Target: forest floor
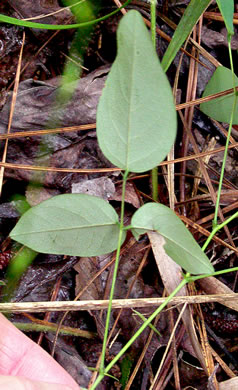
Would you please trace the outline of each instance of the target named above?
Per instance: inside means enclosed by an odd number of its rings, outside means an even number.
[[[99,23],[95,27],[85,50],[82,73],[71,100],[58,104],[56,97],[66,61],[77,63],[80,70],[80,59],[76,57],[69,59],[70,49],[75,41],[76,30],[54,31],[24,28],[2,23],[0,27],[0,136],[1,140],[0,209],[0,280],[5,282],[8,262],[20,248],[8,237],[20,216],[26,201],[30,208],[55,195],[69,193],[87,193],[105,198],[119,211],[122,188],[121,172],[114,172],[111,165],[102,154],[98,146],[95,129],[97,105],[108,73],[116,55],[116,31],[123,13],[119,12],[114,16]],[[175,329],[170,348],[166,349],[180,311],[174,305],[161,313],[154,324],[161,336],[156,335],[151,328],[146,329],[132,346],[129,353],[110,371],[119,381],[106,377],[101,384],[101,389],[123,388],[127,389],[217,389],[217,383],[237,376],[238,368],[238,307],[236,301],[210,302],[208,296],[238,292],[237,273],[229,273],[217,278],[204,279],[188,288],[187,295],[193,297],[189,318],[181,320]],[[174,164],[159,166],[159,202],[173,208],[192,233],[199,245],[203,245],[211,229],[228,125],[211,119],[199,110],[199,105],[188,103],[201,97],[206,85],[219,65],[230,67],[224,21],[216,17],[219,13],[216,4],[211,4],[192,33],[193,40],[188,42],[185,53],[179,52],[167,73],[176,100],[178,115],[178,133],[172,157]],[[109,297],[115,255],[111,254],[92,258],[39,254],[23,275],[14,290],[11,300],[15,302],[72,301],[77,296],[81,301],[90,300],[89,310],[69,312],[65,318],[55,346],[55,358],[75,379],[80,385],[86,387],[93,373],[86,367],[96,367],[102,346],[106,310],[93,310],[93,301]],[[173,272],[171,265],[161,270],[151,248],[151,243],[147,235],[138,241],[128,235],[122,251],[114,298],[121,299],[137,298],[145,300],[166,296],[166,282]],[[51,24],[72,24],[73,14],[58,1],[9,0],[0,4],[0,13],[19,18],[30,18],[48,14],[41,22]],[[51,353],[57,327],[63,312],[35,313],[30,312],[12,315],[12,321],[20,327],[27,323],[29,336]],[[207,248],[206,253],[216,270],[237,266],[237,224],[233,222],[217,234]],[[189,2],[164,0],[157,3],[157,55],[162,58],[171,36]],[[220,204],[220,219],[229,217],[238,209],[238,171],[237,148],[231,147],[228,154]],[[132,306],[122,310],[113,309],[111,327],[116,321],[112,346],[108,348],[107,363],[113,358],[141,325],[142,319],[136,315]],[[127,183],[125,217],[128,224],[134,211],[151,198],[151,174],[131,174]],[[127,9],[136,9],[150,23],[150,2],[132,0]],[[203,368],[192,343],[195,331],[198,337],[197,342],[202,351],[207,374]],[[104,15],[116,9],[116,1],[104,0],[100,13]],[[235,70],[238,63],[238,32],[231,41]],[[50,324],[54,330],[42,333],[34,331],[34,325],[39,324],[40,319],[44,331]],[[156,308],[148,304],[139,311],[146,317]],[[234,125],[230,145],[238,141],[238,126]],[[208,297],[206,303],[198,304],[200,296]],[[176,275],[170,287],[176,288]],[[68,326],[68,336],[62,333]],[[9,132],[8,142],[3,137]],[[23,47],[22,59],[18,55]],[[106,173],[101,169],[108,168]]]

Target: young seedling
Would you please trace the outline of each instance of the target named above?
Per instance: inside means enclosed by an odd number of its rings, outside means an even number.
[[[176,113],[170,86],[157,57],[149,34],[139,13],[131,10],[121,21],[117,33],[118,53],[107,80],[97,111],[97,134],[100,147],[105,156],[115,165],[123,171],[123,187],[120,222],[116,212],[111,205],[102,199],[84,194],[69,194],[57,196],[46,201],[31,209],[24,214],[10,234],[11,238],[38,252],[84,256],[95,256],[107,253],[117,249],[117,253],[110,297],[110,303],[113,297],[121,246],[125,238],[127,227],[124,226],[124,204],[126,180],[130,172],[144,172],[157,166],[166,156],[175,140],[176,132]],[[136,238],[150,229],[164,236],[166,252],[189,273],[198,274],[209,274],[213,272],[213,268],[206,256],[185,226],[172,210],[162,204],[148,203],[135,212],[131,222],[131,229]],[[105,373],[104,362],[111,308],[109,304],[103,345],[99,381]],[[151,320],[142,324],[145,328]],[[187,284],[184,278],[182,285]]]
[[[38,252],[83,256],[96,256],[116,250],[116,257],[103,343],[101,364],[98,377],[91,389],[95,389],[103,377],[126,351],[140,334],[186,283],[214,274],[214,270],[204,251],[209,239],[202,250],[185,226],[172,210],[162,204],[148,203],[136,211],[132,218],[130,227],[124,226],[125,188],[129,172],[145,172],[157,166],[165,157],[171,148],[176,136],[176,113],[171,88],[157,57],[149,34],[139,13],[131,10],[122,18],[117,33],[118,53],[109,75],[99,103],[97,114],[97,134],[100,147],[106,158],[123,171],[123,186],[120,219],[112,206],[102,199],[88,195],[78,194],[60,195],[43,202],[25,213],[10,234],[11,238]],[[187,272],[180,284],[166,300],[143,324],[139,330],[106,368],[104,366],[111,307],[120,255],[120,248],[124,241],[129,228],[136,238],[145,233],[152,230],[163,236],[165,243],[164,248],[167,254]],[[217,231],[225,225],[217,226]],[[233,216],[226,223],[232,220]]]

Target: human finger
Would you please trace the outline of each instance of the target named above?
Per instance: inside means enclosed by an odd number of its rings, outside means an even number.
[[[0,315],[0,374],[5,375],[20,376],[25,377],[31,380],[42,381],[52,383],[57,383],[70,386],[75,390],[79,390],[79,387],[70,375],[45,351],[20,331],[1,314]]]
[[[0,388],[4,390],[72,390],[72,387],[67,387],[69,386],[64,385],[49,383],[33,381],[31,381],[28,379],[20,377],[8,376],[0,376]]]

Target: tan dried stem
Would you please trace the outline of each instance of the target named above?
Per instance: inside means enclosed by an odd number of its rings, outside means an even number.
[[[20,51],[18,63],[16,73],[14,87],[13,91],[11,104],[9,118],[7,132],[8,135],[10,132],[11,127],[12,123],[14,110],[16,102],[18,87],[19,87],[20,73],[20,72],[22,61],[23,50],[25,41],[25,32],[23,32],[22,43]],[[0,194],[1,196],[4,174],[4,166],[2,165],[0,169]],[[2,159],[2,163],[5,163],[6,161],[8,145],[8,140],[7,138],[4,147],[4,149]]]

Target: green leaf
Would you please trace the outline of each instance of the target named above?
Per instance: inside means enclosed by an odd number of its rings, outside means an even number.
[[[212,118],[218,121],[223,122],[229,123],[231,118],[231,114],[234,97],[234,91],[231,94],[200,104],[200,110]],[[202,97],[204,97],[233,88],[233,78],[232,71],[226,67],[220,66],[216,70],[207,85],[204,92]],[[238,107],[236,107],[233,120],[233,124],[238,124]],[[238,86],[238,79],[234,74],[235,85]]]
[[[122,387],[124,390],[128,382],[131,372],[135,358],[131,355],[133,354],[131,353],[128,354],[127,353],[121,362],[120,366],[121,368],[121,374],[120,383]]]
[[[164,159],[171,148],[175,138],[177,125],[176,114],[172,93],[169,83],[162,69],[152,44],[151,39],[141,16],[137,11],[130,11],[122,19],[117,30],[118,53],[110,72],[97,109],[97,134],[100,148],[106,157],[116,166],[124,170],[135,172],[143,172],[149,170],[157,165]]]
[[[195,240],[192,235],[182,222],[171,209],[161,204],[151,203],[147,203],[134,213],[131,224],[133,233],[136,238],[142,234],[149,230],[155,231],[164,237],[166,243],[164,246],[166,253],[178,264],[189,273],[196,274],[205,274],[215,272],[209,260]]]
[[[210,3],[211,0],[191,0],[184,13],[173,35],[173,37],[163,57],[161,64],[165,72],[166,72],[176,55],[178,51],[189,35],[199,19],[202,14],[206,9]]]
[[[79,256],[94,256],[108,253],[116,249],[118,241],[119,227],[118,216],[116,212],[110,204],[100,198],[84,194],[66,194],[51,198],[32,208],[24,214],[10,234],[11,238],[21,243],[38,252]]]
[[[234,35],[233,19],[234,13],[234,0],[217,0],[217,4],[222,15],[224,19],[225,25],[229,35]]]

